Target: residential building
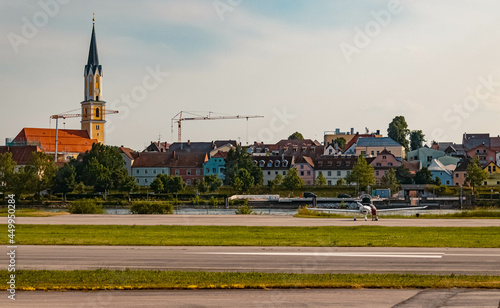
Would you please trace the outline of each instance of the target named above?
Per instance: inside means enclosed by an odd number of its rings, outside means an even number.
[[[265,156],[266,155],[281,155],[298,157],[301,156],[315,157],[319,155],[323,155],[324,151],[323,147],[318,141],[309,139],[299,140],[292,140],[284,139],[274,144],[265,144],[256,142],[248,148],[248,153],[255,155]]]
[[[378,185],[380,183],[382,178],[389,169],[395,169],[400,166],[401,166],[402,162],[396,159],[396,157],[389,151],[385,149],[377,155],[371,162],[370,165],[374,167],[375,177]]]
[[[293,166],[294,162],[294,157],[290,156],[271,155],[269,156],[253,155],[252,159],[255,164],[261,168],[263,175],[263,185],[267,185],[270,181],[274,180],[277,175],[280,175],[284,178],[286,175],[288,170]]]
[[[30,161],[34,152],[39,152],[41,151],[39,147],[37,146],[0,146],[0,154],[8,153],[12,153],[12,159],[16,162],[17,166],[16,167],[16,172],[20,168],[27,165]]]
[[[204,170],[204,176],[216,175],[218,178],[224,181],[225,179],[225,170],[227,155],[228,152],[218,151],[217,152],[213,154],[203,166]]]
[[[366,138],[359,138],[357,142],[356,149],[356,155],[358,156],[362,155],[366,157],[374,157],[384,150],[386,150],[393,154],[396,158],[401,160],[405,158],[405,151],[404,147],[389,137],[383,137],[379,138],[373,137],[368,137]]]
[[[147,147],[146,148],[143,152],[167,152],[169,148],[169,144],[166,142],[159,142],[161,141],[155,142],[151,141],[150,145]]]
[[[123,145],[118,149],[121,154],[124,161],[124,166],[130,176],[132,176],[132,166],[134,162],[134,161],[140,154],[137,152],[129,148],[125,147]]]
[[[433,160],[442,157],[446,155],[444,151],[432,149],[432,148],[423,147],[416,150],[410,151],[408,154],[408,160],[411,161],[420,161],[423,168],[424,167],[429,167]]]
[[[187,185],[194,185],[197,181],[201,181],[204,175],[203,172],[204,164],[208,161],[208,157],[207,153],[201,152],[174,152],[170,155],[170,159],[168,163],[168,167],[170,168],[170,175],[176,176],[180,176]]]
[[[171,157],[167,153],[161,152],[135,152],[135,154],[129,156],[135,158],[132,163],[131,170],[131,175],[134,176],[138,184],[142,186],[149,186],[157,176],[159,174],[163,174],[170,175],[170,163]],[[122,152],[122,156],[125,155],[128,159],[130,157]]]
[[[354,133],[354,128],[351,128],[350,131],[346,132],[341,132],[339,128],[338,127],[335,131],[327,132],[324,133],[324,144],[325,146],[331,143],[337,139],[339,138],[343,138],[346,140],[346,144],[348,144],[354,137],[358,138],[359,136],[368,137],[382,137],[381,133],[380,135],[380,130],[377,130],[376,132],[364,134],[360,135],[359,132]]]
[[[304,182],[304,184],[310,186],[310,185],[314,185],[315,179],[315,165],[312,158],[307,156],[299,156],[295,161],[293,167],[296,168],[299,176]]]
[[[357,143],[360,138],[380,138],[383,136],[379,134],[362,134],[356,133],[346,144],[343,150],[345,155],[356,155],[356,149]]]
[[[490,145],[490,137],[489,133],[470,134],[464,133],[462,143],[465,149],[469,150],[476,147],[480,145],[484,145],[487,147],[491,146]]]
[[[453,172],[453,182],[455,186],[464,186],[465,182],[467,167],[471,160],[468,158],[466,158],[459,162],[459,163]]]
[[[354,165],[357,161],[357,157],[353,156],[321,156],[316,158],[314,162],[315,174],[316,179],[321,173],[326,180],[328,186],[336,185],[337,181],[344,178],[351,173],[352,169]],[[369,157],[368,160],[372,160]]]
[[[487,166],[490,162],[496,162],[497,154],[496,156],[496,151],[492,149],[484,144],[481,144],[471,148],[467,151],[467,155],[470,157],[477,157],[480,163],[483,167]]]
[[[435,159],[434,159],[428,168],[432,175],[433,179],[439,178],[441,182],[442,185],[453,185],[453,170],[451,170],[442,164],[439,160]]]

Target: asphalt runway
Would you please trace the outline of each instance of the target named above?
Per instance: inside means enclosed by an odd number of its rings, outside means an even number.
[[[20,224],[89,225],[214,225],[227,226],[231,225],[238,226],[394,226],[405,227],[409,226],[418,227],[484,227],[493,226],[500,227],[500,219],[385,219],[381,215],[379,221],[375,221],[360,219],[356,220],[343,218],[342,219],[322,218],[297,218],[290,216],[266,215],[77,215],[73,214],[48,217],[18,217],[16,223]]]
[[[238,307],[246,308],[267,307],[341,307],[384,308],[391,307],[398,308],[421,307],[487,307],[496,308],[500,306],[500,290],[455,289],[451,290],[428,290],[359,289],[288,289],[284,290],[178,290],[174,291],[148,290],[127,291],[63,292],[21,292],[17,293],[15,302],[6,300],[6,294],[0,300],[1,307],[70,307],[79,308],[90,307],[94,308],[107,307]]]
[[[400,248],[372,247],[238,247],[216,246],[75,246],[19,245],[16,251],[16,269],[53,270],[95,269],[101,268],[112,269],[126,269],[194,270],[213,271],[323,273],[397,273],[442,274],[500,275],[500,248]],[[5,256],[8,249],[4,246],[0,249],[0,253]]]

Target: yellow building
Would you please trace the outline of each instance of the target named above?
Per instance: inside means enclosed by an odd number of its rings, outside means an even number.
[[[497,163],[493,162],[490,162],[483,170],[487,172],[489,174],[496,174],[500,173],[500,167],[495,164]]]
[[[82,116],[81,121],[81,129],[88,132],[90,139],[95,139],[101,143],[105,143],[105,101],[102,100],[102,67],[99,63],[96,41],[95,34],[95,25],[93,24],[90,46],[87,65],[85,65],[84,74],[84,101],[81,102],[81,112]]]

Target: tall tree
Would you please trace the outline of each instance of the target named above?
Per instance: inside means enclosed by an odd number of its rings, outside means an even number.
[[[302,134],[298,132],[295,132],[289,136],[288,139],[289,140],[304,140],[304,138]]]
[[[2,198],[5,198],[6,192],[12,190],[15,183],[15,172],[17,164],[12,158],[12,153],[7,152],[7,153],[0,154],[0,188],[2,192]]]
[[[55,179],[53,188],[54,192],[58,192],[63,194],[63,200],[66,201],[66,194],[74,190],[76,183],[76,170],[72,165],[66,164],[57,171]]]
[[[465,181],[465,183],[466,183],[472,186],[474,193],[474,188],[477,186],[481,185],[488,177],[488,176],[487,172],[482,169],[479,161],[477,157],[474,157],[471,161],[467,166]]]
[[[407,150],[409,149],[408,134],[409,136],[410,131],[408,128],[408,126],[404,116],[396,116],[389,125],[388,130],[388,136],[400,144]]]
[[[225,183],[228,185],[232,185],[233,179],[238,173],[240,169],[246,169],[254,179],[254,185],[261,185],[263,180],[263,176],[262,171],[259,167],[254,164],[249,153],[244,150],[239,144],[234,149],[230,149],[226,160],[225,177]]]
[[[368,164],[366,160],[363,156],[359,156],[358,160],[354,165],[350,174],[346,177],[346,181],[350,183],[357,183],[361,190],[366,190],[368,186],[376,183],[376,180],[374,172],[374,167]]]
[[[381,185],[386,188],[390,188],[392,194],[399,190],[400,184],[400,183],[397,179],[395,170],[391,167],[384,175],[381,179]]]
[[[268,181],[268,186],[271,191],[281,186],[283,182],[283,177],[279,174],[277,174],[273,180]]]
[[[302,178],[299,176],[296,168],[290,168],[287,172],[287,173],[283,179],[283,184],[282,184],[284,188],[290,190],[294,190],[302,188],[304,184]]]
[[[223,184],[221,179],[216,176],[218,175],[211,175],[207,176],[204,176],[202,180],[198,183],[198,190],[201,192],[207,192],[207,191],[211,192],[215,192]]]
[[[26,184],[28,190],[36,193],[36,199],[40,200],[41,192],[52,187],[55,176],[57,169],[52,156],[44,153],[45,152],[33,152],[30,160],[28,164],[25,169],[27,180]]]
[[[412,151],[418,149],[422,147],[423,142],[425,142],[425,136],[422,131],[423,130],[414,130],[410,132],[410,143],[411,149]]]

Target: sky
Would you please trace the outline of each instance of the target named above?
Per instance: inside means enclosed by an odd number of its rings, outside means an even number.
[[[20,0],[0,2],[0,145],[7,138],[13,138],[25,127],[56,127],[49,120],[50,115],[69,112],[78,113],[83,96],[83,70],[87,60],[94,12],[99,61],[103,68],[103,98],[108,109],[118,110],[120,114],[108,115],[106,143],[141,150],[152,141],[177,142],[177,130],[171,131],[171,119],[181,111],[209,111],[226,115],[261,115],[265,118],[245,120],[183,121],[182,126],[182,141],[208,141],[226,139],[274,143],[298,130],[307,138],[323,141],[324,132],[336,130],[362,132],[379,130],[386,136],[388,125],[395,116],[404,115],[410,130],[423,130],[427,140],[460,142],[463,132],[499,135],[500,95],[500,2],[493,0],[388,1],[326,0],[116,0],[98,1],[46,0],[36,1]],[[80,129],[79,118],[62,120],[59,126],[68,129]]]

